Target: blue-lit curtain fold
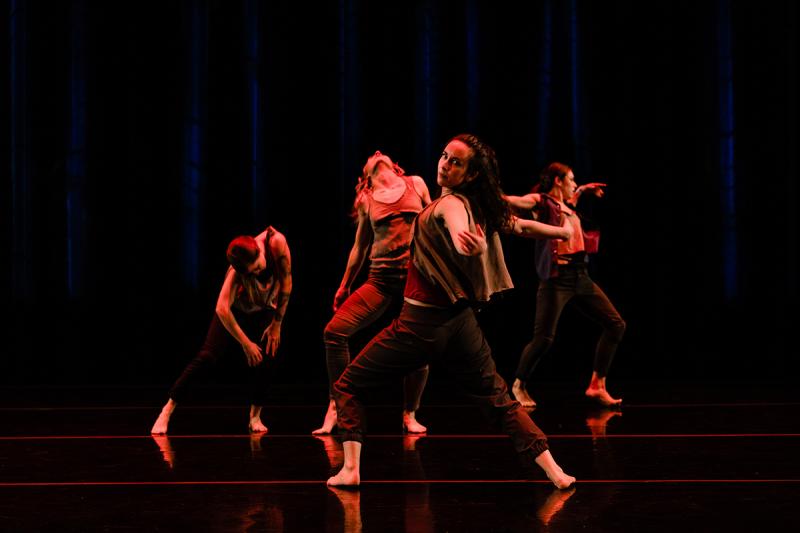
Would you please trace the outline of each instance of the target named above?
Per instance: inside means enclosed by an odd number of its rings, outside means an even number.
[[[86,135],[87,105],[86,96],[87,44],[86,3],[82,0],[74,0],[71,7],[70,66],[70,108],[67,147],[66,206],[66,258],[67,292],[71,298],[82,296],[85,286],[87,219],[85,202],[86,194],[87,159]]]
[[[723,236],[722,243],[722,254],[724,293],[727,300],[731,301],[736,298],[738,289],[738,270],[736,194],[735,158],[734,145],[734,93],[731,15],[731,0],[717,0],[718,40],[718,90],[719,112],[718,116],[719,142],[719,162]]]
[[[248,162],[248,179],[250,184],[252,225],[257,232],[261,226],[266,224],[268,193],[267,189],[266,168],[264,161],[263,117],[265,113],[264,105],[263,84],[260,76],[261,66],[260,43],[261,39],[260,10],[261,3],[256,0],[245,0],[244,7],[245,55],[245,71],[247,92]]]
[[[28,55],[27,4],[24,0],[10,0],[10,11],[8,36],[10,43],[10,126],[11,222],[11,274],[12,296],[16,301],[28,302],[33,296],[32,267],[32,198],[30,168],[30,134],[28,121],[27,76]]]
[[[208,14],[205,2],[189,2],[184,8],[187,31],[187,38],[185,58],[187,67],[186,78],[186,100],[183,124],[183,155],[181,196],[182,206],[182,270],[184,282],[190,287],[196,289],[199,283],[199,271],[201,232],[201,197],[206,173],[205,150],[207,119],[208,34]]]

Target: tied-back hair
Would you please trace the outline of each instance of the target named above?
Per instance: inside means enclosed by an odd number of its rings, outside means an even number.
[[[500,185],[498,162],[494,150],[474,135],[465,133],[457,135],[451,139],[460,141],[470,148],[472,153],[467,165],[467,175],[476,175],[473,179],[453,190],[468,198],[476,221],[483,224],[486,235],[496,232],[507,231],[511,227],[513,218],[508,204],[503,200]]]
[[[563,179],[572,169],[568,165],[558,162],[552,162],[543,169],[540,174],[538,183],[531,189],[531,193],[548,193],[553,188],[556,178]]]
[[[358,182],[355,188],[355,196],[350,215],[353,220],[357,219],[359,206],[364,202],[366,194],[370,193],[373,187],[371,177],[362,171],[362,173],[358,178]],[[405,170],[393,161],[393,171],[399,176],[405,176]]]

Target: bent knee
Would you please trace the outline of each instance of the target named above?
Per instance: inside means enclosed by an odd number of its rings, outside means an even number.
[[[323,339],[326,344],[343,345],[348,343],[349,337],[345,331],[338,324],[331,320],[326,326],[323,333]]]
[[[621,340],[624,335],[627,326],[625,321],[621,317],[611,323],[608,328],[609,333],[618,341]]]

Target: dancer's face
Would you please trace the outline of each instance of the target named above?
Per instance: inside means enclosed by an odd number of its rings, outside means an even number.
[[[571,198],[577,188],[573,172],[571,170],[562,178],[556,177],[554,181],[554,189],[558,189],[561,193],[562,197],[566,199]]]
[[[247,273],[253,275],[257,275],[261,273],[266,267],[266,261],[264,251],[260,250],[258,258],[247,266]]]
[[[458,187],[474,178],[474,175],[468,175],[467,170],[469,161],[472,156],[472,150],[465,144],[458,140],[453,140],[447,145],[442,153],[438,163],[437,183],[442,187],[453,189]]]

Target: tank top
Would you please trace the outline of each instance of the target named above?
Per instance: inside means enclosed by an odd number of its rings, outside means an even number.
[[[366,194],[366,207],[373,233],[373,241],[370,253],[370,269],[373,274],[402,276],[406,275],[408,263],[410,259],[410,248],[412,225],[415,218],[422,209],[422,200],[414,187],[412,176],[399,176],[405,181],[405,190],[399,199],[391,203],[382,202],[374,198],[371,189]]]
[[[264,243],[266,267],[256,276],[243,276],[237,273],[239,284],[233,307],[245,313],[251,313],[270,308],[275,310],[279,285],[277,281],[275,270],[275,262],[269,241],[276,231],[270,225],[267,229],[267,235]]]

